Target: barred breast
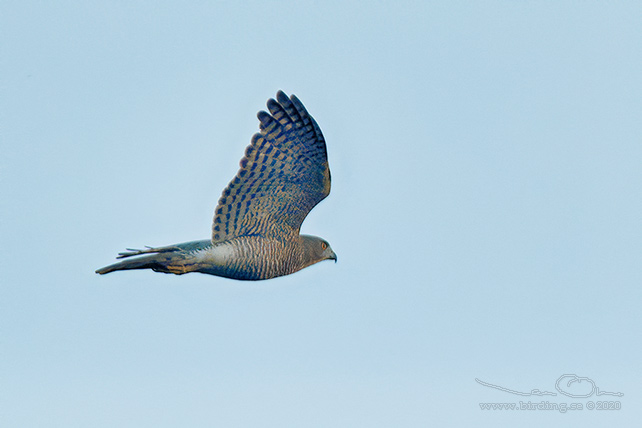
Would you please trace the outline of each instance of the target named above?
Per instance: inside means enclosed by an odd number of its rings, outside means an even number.
[[[303,250],[299,241],[295,240],[287,243],[276,239],[269,239],[257,236],[243,236],[219,243],[200,252],[196,255],[199,259],[197,271],[204,273],[217,275],[239,280],[261,280],[290,274],[302,268]]]

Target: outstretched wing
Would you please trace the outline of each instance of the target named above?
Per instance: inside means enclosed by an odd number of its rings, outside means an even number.
[[[277,100],[271,99],[266,103],[270,114],[261,110],[257,115],[260,122],[260,132],[254,135],[240,163],[240,170],[223,192],[215,212],[213,225],[212,242],[216,243],[240,236],[259,236],[286,239],[297,234],[303,221],[312,208],[330,193],[330,178],[325,141],[319,127],[296,96],[289,97],[279,90]]]

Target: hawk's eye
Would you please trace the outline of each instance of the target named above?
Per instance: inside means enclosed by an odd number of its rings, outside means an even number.
[[[322,250],[325,250],[327,248],[327,244],[324,242],[322,242],[321,245]]]

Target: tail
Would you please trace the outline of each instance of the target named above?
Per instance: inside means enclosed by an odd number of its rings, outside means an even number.
[[[126,260],[101,268],[94,272],[101,275],[120,270],[151,269],[156,272],[171,273],[178,275],[194,271],[196,267],[194,259],[190,251],[210,244],[210,241],[195,241],[187,243],[164,247],[147,247],[143,250],[126,249],[129,251],[120,253],[117,258],[125,258],[147,254],[149,255],[134,258],[130,260]]]
[[[146,269],[150,269],[157,271],[169,273],[174,273],[169,270],[169,265],[171,265],[171,257],[164,256],[160,257],[158,253],[156,255],[152,255],[124,261],[101,268],[95,271],[96,273],[101,275],[120,270]]]

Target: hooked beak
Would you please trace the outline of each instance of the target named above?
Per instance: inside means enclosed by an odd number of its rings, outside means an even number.
[[[337,262],[338,258],[336,254],[332,251],[331,255],[327,258],[335,261],[335,263]]]

